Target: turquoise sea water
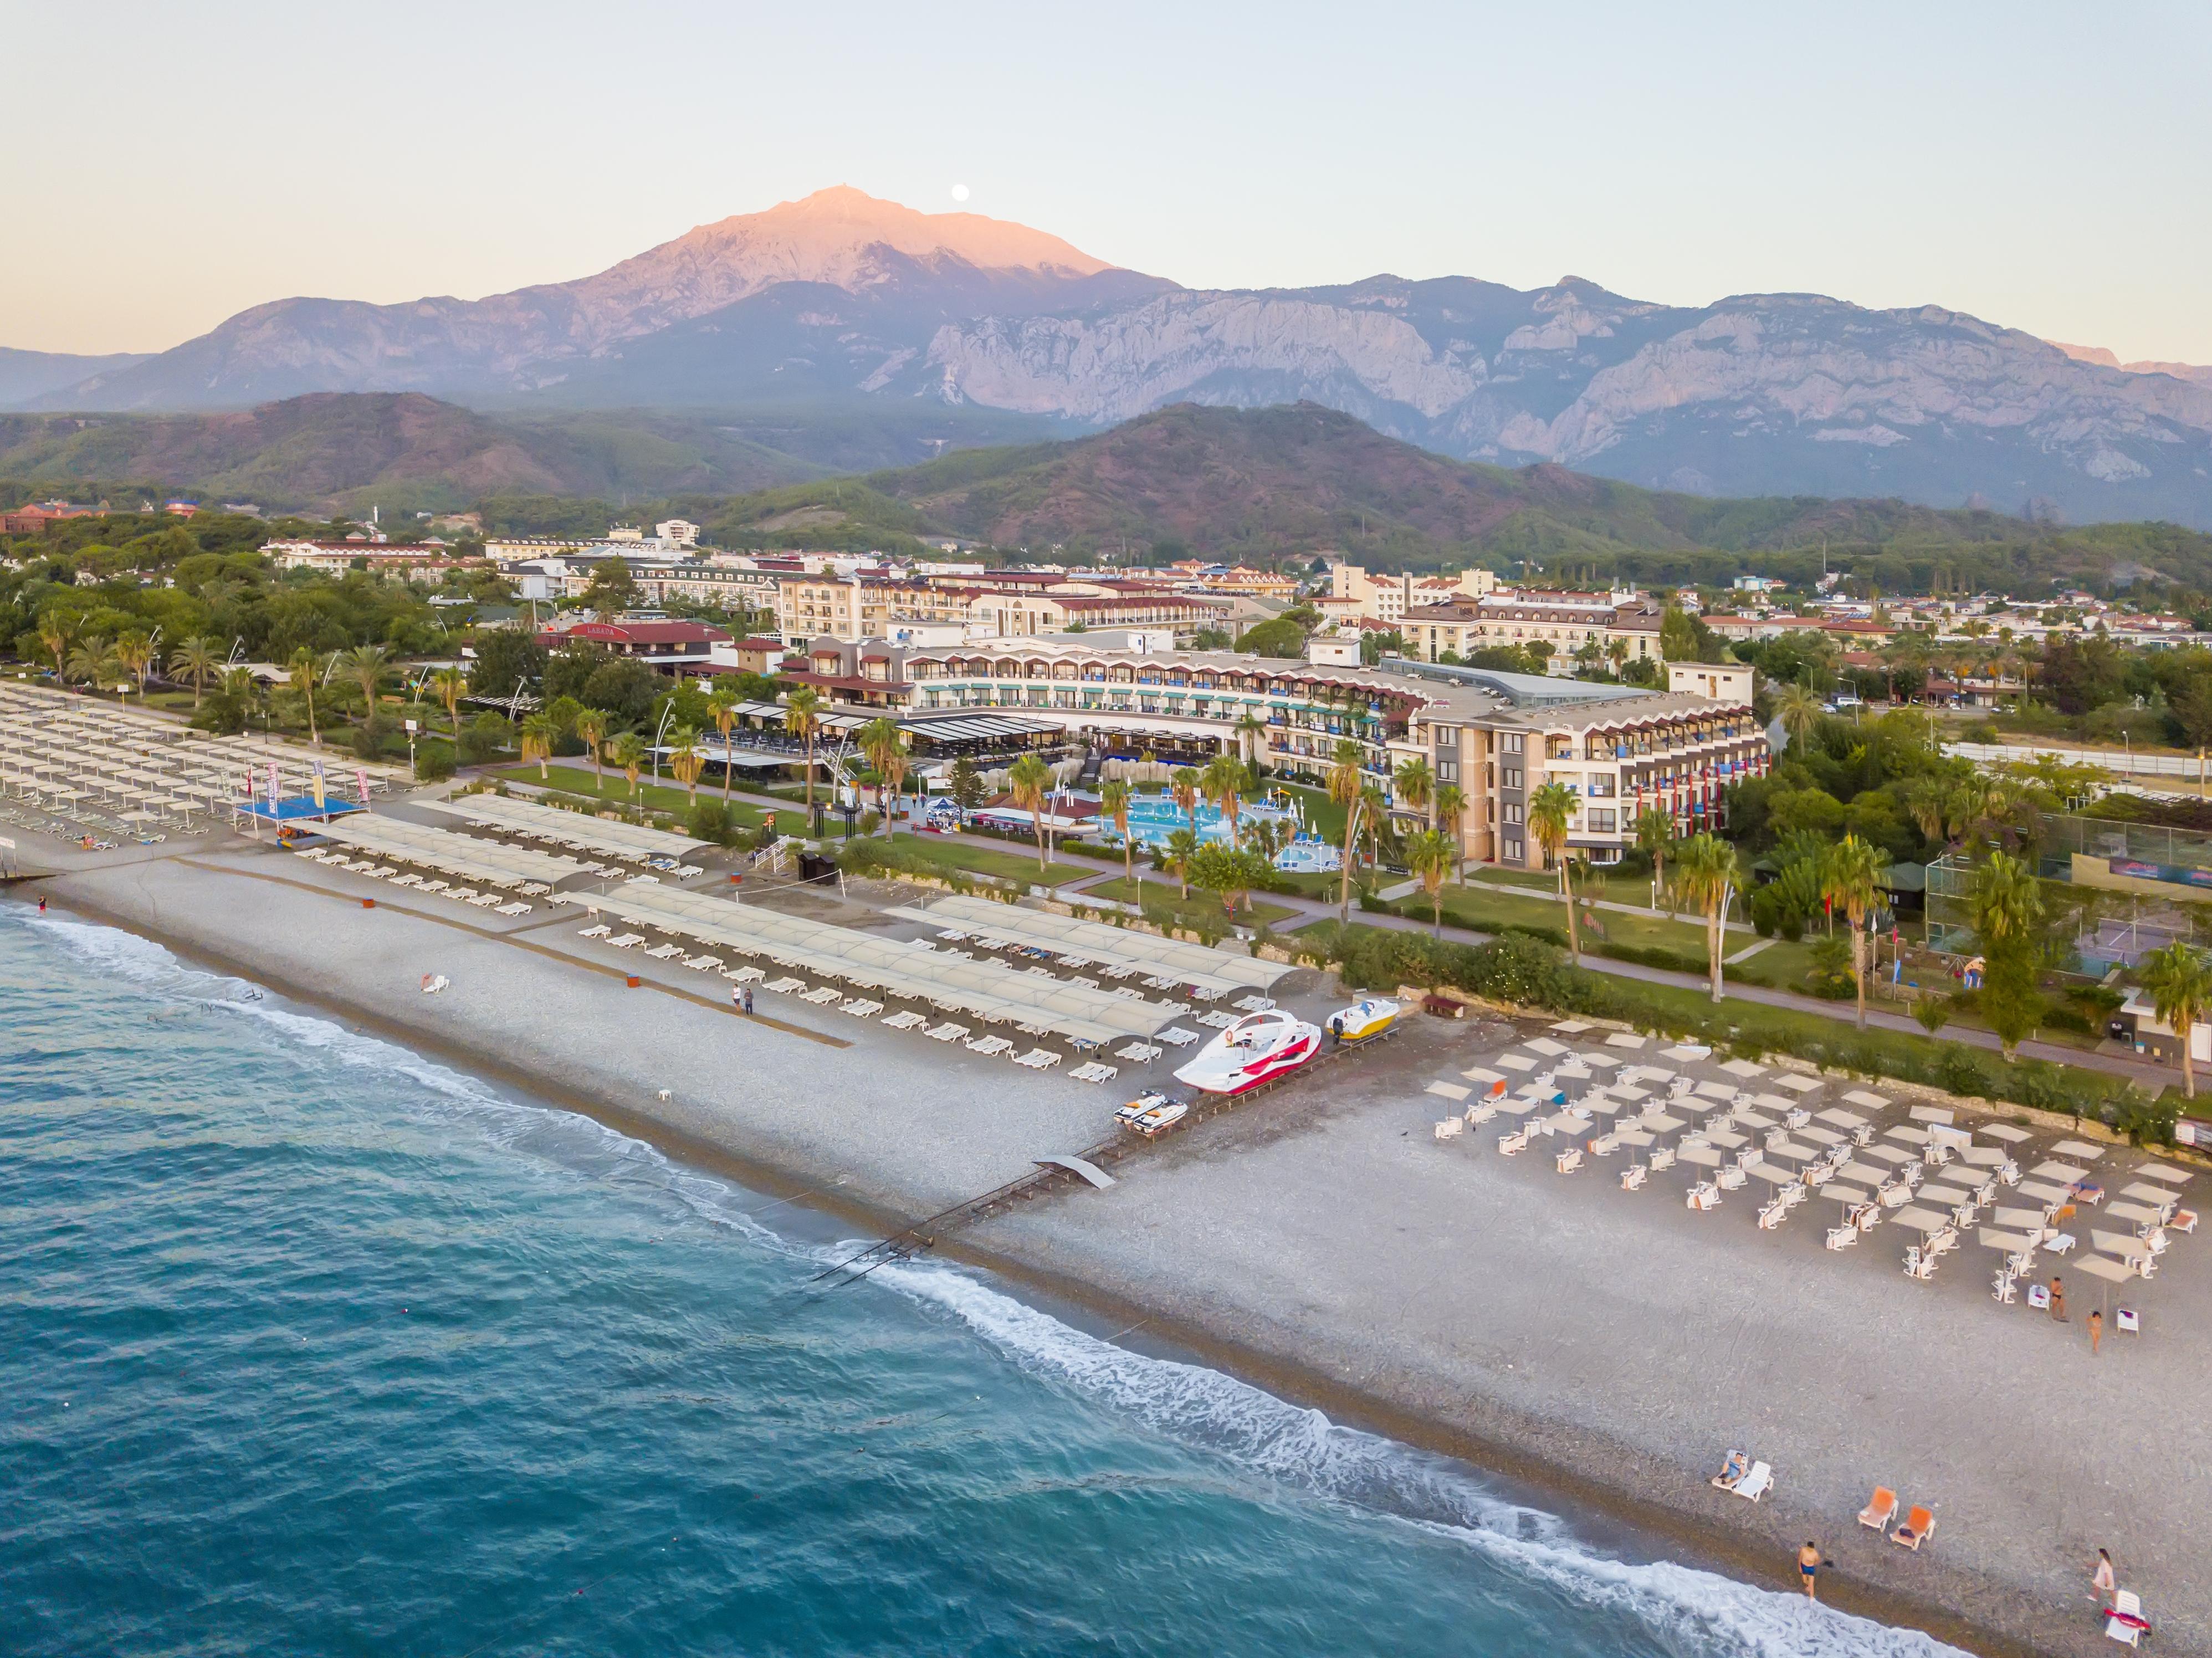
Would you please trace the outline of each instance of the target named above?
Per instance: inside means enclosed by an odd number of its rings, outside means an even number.
[[[825,1296],[809,1286],[830,1246],[794,1241],[790,1213],[572,1114],[541,1108],[238,982],[193,970],[135,937],[0,906],[0,1649],[11,1654],[755,1654],[1908,1655],[1948,1648],[1680,1566],[1604,1551],[1452,1464],[1336,1425],[1218,1374],[1097,1340],[965,1272],[923,1262]]]

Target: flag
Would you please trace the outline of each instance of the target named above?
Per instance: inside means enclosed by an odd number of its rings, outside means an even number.
[[[369,803],[369,784],[365,769],[357,768],[356,773],[359,801],[364,810],[368,809]]]
[[[281,782],[277,764],[272,761],[268,765],[269,803],[273,814],[276,811],[281,794]]]
[[[319,757],[313,762],[311,781],[311,790],[314,803],[319,811],[326,808],[325,782],[323,766]]]

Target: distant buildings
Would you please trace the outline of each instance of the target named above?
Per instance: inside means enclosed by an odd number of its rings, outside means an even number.
[[[1604,657],[1625,662],[1659,658],[1662,606],[1647,596],[1621,591],[1605,593],[1507,589],[1409,610],[1400,627],[1409,654],[1428,662],[1442,661],[1447,653],[1462,659],[1479,651],[1501,647],[1547,646],[1554,672],[1570,672],[1575,653],[1593,644]]]

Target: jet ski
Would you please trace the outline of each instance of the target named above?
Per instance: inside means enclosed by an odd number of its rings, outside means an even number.
[[[1116,1118],[1130,1129],[1148,1138],[1156,1137],[1181,1121],[1188,1114],[1188,1104],[1157,1091],[1148,1091],[1115,1112]]]
[[[1353,1044],[1376,1037],[1390,1029],[1401,1011],[1401,1005],[1393,1000],[1369,997],[1331,1015],[1325,1026],[1330,1035],[1345,1044]]]
[[[1210,1094],[1235,1095],[1284,1075],[1312,1058],[1319,1050],[1322,1032],[1316,1027],[1279,1008],[1249,1014],[1222,1031],[1173,1074],[1177,1080]]]

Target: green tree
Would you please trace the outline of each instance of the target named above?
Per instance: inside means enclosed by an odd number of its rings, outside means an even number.
[[[505,628],[478,631],[475,639],[476,657],[469,670],[467,689],[472,695],[510,698],[545,679],[549,657],[542,644],[526,629]],[[556,688],[549,685],[544,689],[548,701],[565,690],[574,695],[581,686]]]
[[[1667,897],[1670,912],[1673,905],[1666,878],[1665,864],[1675,844],[1674,819],[1665,809],[1656,803],[1644,805],[1638,814],[1632,824],[1638,847],[1652,862],[1655,881],[1660,893]]]
[[[1232,755],[1216,755],[1201,774],[1200,786],[1201,794],[1221,812],[1228,826],[1230,844],[1236,844],[1238,816],[1241,809],[1241,792],[1247,780],[1243,763]]]
[[[1819,694],[1802,684],[1787,684],[1776,695],[1775,709],[1794,751],[1802,751],[1806,739],[1825,717],[1825,709]]]
[[[1560,896],[1566,910],[1571,959],[1578,963],[1579,954],[1574,903],[1569,884],[1569,871],[1564,855],[1571,819],[1579,803],[1575,793],[1565,784],[1556,780],[1541,785],[1528,799],[1527,829],[1546,859],[1558,872]]]
[[[1707,940],[1711,999],[1716,1002],[1722,1000],[1726,909],[1738,879],[1738,860],[1735,847],[1705,831],[1682,841],[1676,853],[1676,886],[1704,917]]]
[[[732,798],[734,766],[730,756],[730,744],[738,703],[744,700],[742,692],[729,675],[717,677],[708,696],[712,717],[723,746],[725,767],[724,776],[724,800],[726,806]]]
[[[596,783],[603,789],[605,748],[611,720],[608,711],[586,707],[576,714],[573,726],[579,740],[584,744],[592,761]]]
[[[1255,625],[1236,640],[1236,651],[1277,659],[1297,659],[1305,653],[1306,629],[1287,615]]]
[[[1354,861],[1354,847],[1359,829],[1363,793],[1364,788],[1364,751],[1357,742],[1345,738],[1335,744],[1327,780],[1328,797],[1346,811],[1346,829],[1340,870],[1340,924],[1348,920],[1349,892]]]
[[[2177,941],[2147,955],[2137,963],[2137,978],[2151,999],[2157,1019],[2174,1032],[2181,1052],[2185,1097],[2194,1100],[2192,1045],[2194,1026],[2203,1021],[2212,999],[2212,971],[2203,958],[2184,943]]]
[[[547,762],[560,733],[557,724],[550,714],[541,710],[528,716],[522,723],[520,729],[520,756],[526,764],[533,760],[540,765],[541,781],[548,778]]]
[[[1038,852],[1041,877],[1048,871],[1049,862],[1044,829],[1045,799],[1051,782],[1050,770],[1036,753],[1024,753],[1012,767],[1009,774],[1010,794],[1014,806],[1031,813]]]
[[[1133,850],[1130,833],[1130,813],[1133,792],[1126,778],[1113,778],[1103,782],[1100,793],[1100,810],[1115,826],[1121,838],[1124,852],[1125,881],[1133,899],[1137,890],[1133,875]]]
[[[637,607],[643,598],[626,561],[618,556],[604,561],[594,571],[579,601],[582,607],[602,617],[614,616]]]
[[[1166,838],[1163,849],[1163,866],[1176,874],[1179,882],[1181,896],[1188,898],[1192,862],[1201,847],[1196,831],[1187,826],[1178,826]]]
[[[805,811],[810,826],[813,820],[815,745],[821,722],[821,697],[811,686],[799,685],[787,695],[783,718],[787,731],[805,744]]]
[[[670,760],[672,773],[687,788],[687,810],[696,804],[696,785],[705,763],[705,755],[699,744],[700,732],[695,726],[684,725],[675,727],[669,734]]]
[[[2018,1044],[2038,1026],[2041,1004],[2035,990],[2035,964],[2039,952],[2038,934],[2045,908],[2032,865],[2002,851],[1993,851],[1972,879],[1968,890],[1968,913],[1985,963],[1981,1005],[2008,1063],[2015,1059]]]
[[[220,674],[222,661],[210,641],[197,634],[182,640],[167,656],[167,674],[173,679],[191,683],[194,689],[194,709],[199,708],[206,685]]]
[[[1195,835],[1197,809],[1202,795],[1201,775],[1194,768],[1182,767],[1171,772],[1169,793],[1179,809],[1184,812],[1191,828]]]
[[[910,767],[911,757],[904,732],[894,720],[880,718],[862,727],[857,736],[858,744],[877,776],[878,804],[888,831],[890,815],[886,795],[899,795]]]
[[[1866,919],[1878,898],[1881,876],[1888,861],[1887,853],[1855,835],[1848,834],[1827,858],[1822,896],[1832,906],[1841,905],[1850,930],[1851,970],[1856,991],[1857,1029],[1864,1030],[1866,1023]]]
[[[348,651],[341,659],[341,670],[360,688],[363,699],[365,720],[374,720],[379,696],[391,667],[390,650],[381,645],[364,645]]]
[[[629,787],[629,797],[634,805],[636,799],[638,786],[645,759],[645,745],[639,734],[634,732],[624,732],[614,740],[611,757],[625,775]]]
[[[1455,860],[1454,844],[1450,838],[1437,829],[1424,829],[1407,838],[1405,849],[1407,865],[1420,881],[1432,907],[1432,933],[1441,938],[1441,892],[1446,877]]]
[[[464,695],[469,693],[470,683],[467,676],[456,668],[448,667],[434,672],[428,679],[428,688],[448,714],[457,751],[461,740],[461,726],[459,713],[459,705]]]
[[[1250,889],[1265,882],[1268,871],[1265,861],[1254,853],[1222,842],[1209,842],[1197,847],[1187,859],[1188,884],[1217,893],[1221,897],[1225,912],[1233,916],[1241,907],[1249,910]]]
[[[1463,886],[1465,879],[1464,860],[1461,854],[1463,826],[1467,805],[1464,792],[1457,783],[1443,783],[1437,786],[1435,794],[1434,811],[1440,830],[1449,837],[1452,865],[1456,882]]]
[[[1433,804],[1434,778],[1429,762],[1422,756],[1415,756],[1406,759],[1398,766],[1393,780],[1395,794],[1400,803],[1424,815],[1428,828],[1434,828]]]

